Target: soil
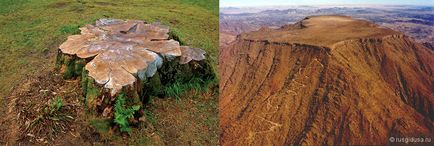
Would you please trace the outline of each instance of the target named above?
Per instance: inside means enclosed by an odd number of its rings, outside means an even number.
[[[62,76],[51,71],[42,74],[42,76],[27,79],[22,85],[16,87],[16,88],[9,98],[7,98],[9,105],[6,114],[6,118],[2,120],[1,128],[6,130],[0,138],[2,143],[7,144],[27,145],[42,144],[83,144],[87,145],[99,140],[97,135],[93,129],[86,124],[86,121],[83,116],[85,112],[80,100],[81,94],[77,88],[79,88],[77,80],[71,80],[67,81],[63,80]],[[51,115],[47,115],[47,108],[50,112],[51,105],[56,96],[62,97],[63,105],[60,110],[56,111]],[[38,116],[43,116],[43,118],[39,120]]]
[[[151,112],[151,119],[144,119],[140,124],[133,126],[133,131],[131,136],[119,133],[116,126],[109,129],[108,132],[101,133],[98,129],[91,124],[93,117],[86,110],[78,79],[64,80],[63,76],[53,71],[47,71],[38,76],[30,76],[20,85],[15,87],[14,91],[9,98],[5,98],[1,103],[10,103],[5,108],[1,108],[2,115],[6,115],[5,118],[0,118],[0,144],[11,145],[103,145],[112,144],[117,145],[128,144],[139,145],[143,144],[148,145],[168,145],[172,144],[191,145],[197,145],[201,144],[212,145],[217,145],[218,133],[217,105],[218,96],[217,89],[211,89],[207,92],[203,93],[197,93],[193,90],[186,93],[180,97],[181,101],[174,98],[153,98],[152,102],[146,105],[145,109]],[[49,116],[44,108],[50,108],[56,96],[62,97],[63,107]],[[42,120],[35,120],[41,115],[45,116]]]

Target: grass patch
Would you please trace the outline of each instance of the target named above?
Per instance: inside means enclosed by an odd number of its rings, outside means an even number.
[[[29,1],[27,0],[0,0],[0,14],[5,14],[13,12],[18,8],[27,2]]]
[[[70,24],[68,25],[62,26],[59,31],[63,34],[79,34],[80,32],[79,28],[82,26],[74,24]]]
[[[187,91],[192,90],[194,90],[194,93],[195,95],[199,93],[206,92],[207,92],[211,83],[215,83],[215,79],[205,79],[205,80],[199,77],[192,77],[192,78],[186,81],[183,81],[183,79],[179,79],[175,81],[175,82],[165,86],[164,92],[165,96],[171,97],[175,97],[177,101],[181,101],[180,96]]]
[[[174,0],[170,2],[163,0],[154,0],[150,1],[136,0],[123,1],[107,0],[102,0],[98,3],[88,0],[73,1],[69,0],[0,0],[0,96],[4,97],[8,94],[13,86],[19,83],[20,79],[27,76],[28,72],[36,74],[44,68],[49,68],[54,66],[55,55],[47,57],[48,52],[56,52],[59,46],[68,36],[79,32],[77,28],[84,25],[93,23],[100,18],[138,19],[150,22],[160,21],[163,24],[168,25],[179,38],[182,44],[187,44],[193,47],[197,47],[202,48],[207,51],[208,59],[217,61],[218,51],[218,0]],[[28,61],[26,63],[16,61],[20,58]],[[216,68],[218,62],[215,61],[211,63]]]

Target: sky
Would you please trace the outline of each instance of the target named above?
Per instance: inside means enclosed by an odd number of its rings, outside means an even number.
[[[238,7],[261,6],[271,6],[294,5],[340,5],[338,4],[345,5],[369,4],[374,4],[397,5],[409,5],[434,6],[434,0],[220,0],[220,7]]]

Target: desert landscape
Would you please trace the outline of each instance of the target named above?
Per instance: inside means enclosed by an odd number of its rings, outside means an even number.
[[[388,17],[380,16],[387,10],[353,8],[315,8],[307,7],[292,9],[275,9],[261,10],[249,9],[247,13],[240,13],[237,8],[228,8],[220,13],[220,37],[229,37],[220,40],[219,70],[220,74],[220,127],[222,131],[220,141],[222,145],[380,145],[393,144],[403,137],[417,137],[419,141],[406,142],[413,144],[419,142],[432,143],[434,126],[433,107],[434,99],[433,88],[434,78],[433,73],[434,65],[433,50],[420,42],[432,43],[432,17],[419,21],[404,20],[408,11],[387,11]],[[431,8],[419,8],[423,17],[432,15]],[[404,17],[394,19],[389,13],[396,13]],[[322,15],[332,13],[337,15]],[[420,31],[413,34],[413,30]],[[401,30],[404,24],[406,29]]]
[[[222,7],[220,13],[220,33],[227,35],[236,35],[242,32],[247,32],[257,30],[262,27],[276,28],[288,24],[292,24],[308,16],[317,15],[343,15],[350,16],[357,19],[364,19],[388,28],[405,33],[405,34],[414,38],[421,43],[434,43],[434,17],[434,6],[420,6],[398,5],[323,5],[319,6],[313,5],[302,5],[300,6],[285,6],[251,7]]]

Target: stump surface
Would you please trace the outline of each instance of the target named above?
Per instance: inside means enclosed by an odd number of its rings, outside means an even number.
[[[197,48],[191,48],[187,46],[180,46],[179,42],[169,38],[169,27],[156,23],[149,24],[143,21],[137,20],[101,19],[96,21],[96,25],[87,25],[80,28],[82,34],[69,36],[67,40],[59,47],[61,53],[81,59],[91,59],[91,61],[87,62],[84,69],[88,71],[88,75],[93,78],[95,82],[111,90],[110,94],[113,96],[119,92],[124,86],[131,85],[137,81],[137,79],[144,80],[145,78],[152,77],[162,65],[164,61],[172,61],[175,57],[180,57],[180,63],[185,64],[193,60],[199,61],[205,59],[205,51]]]

